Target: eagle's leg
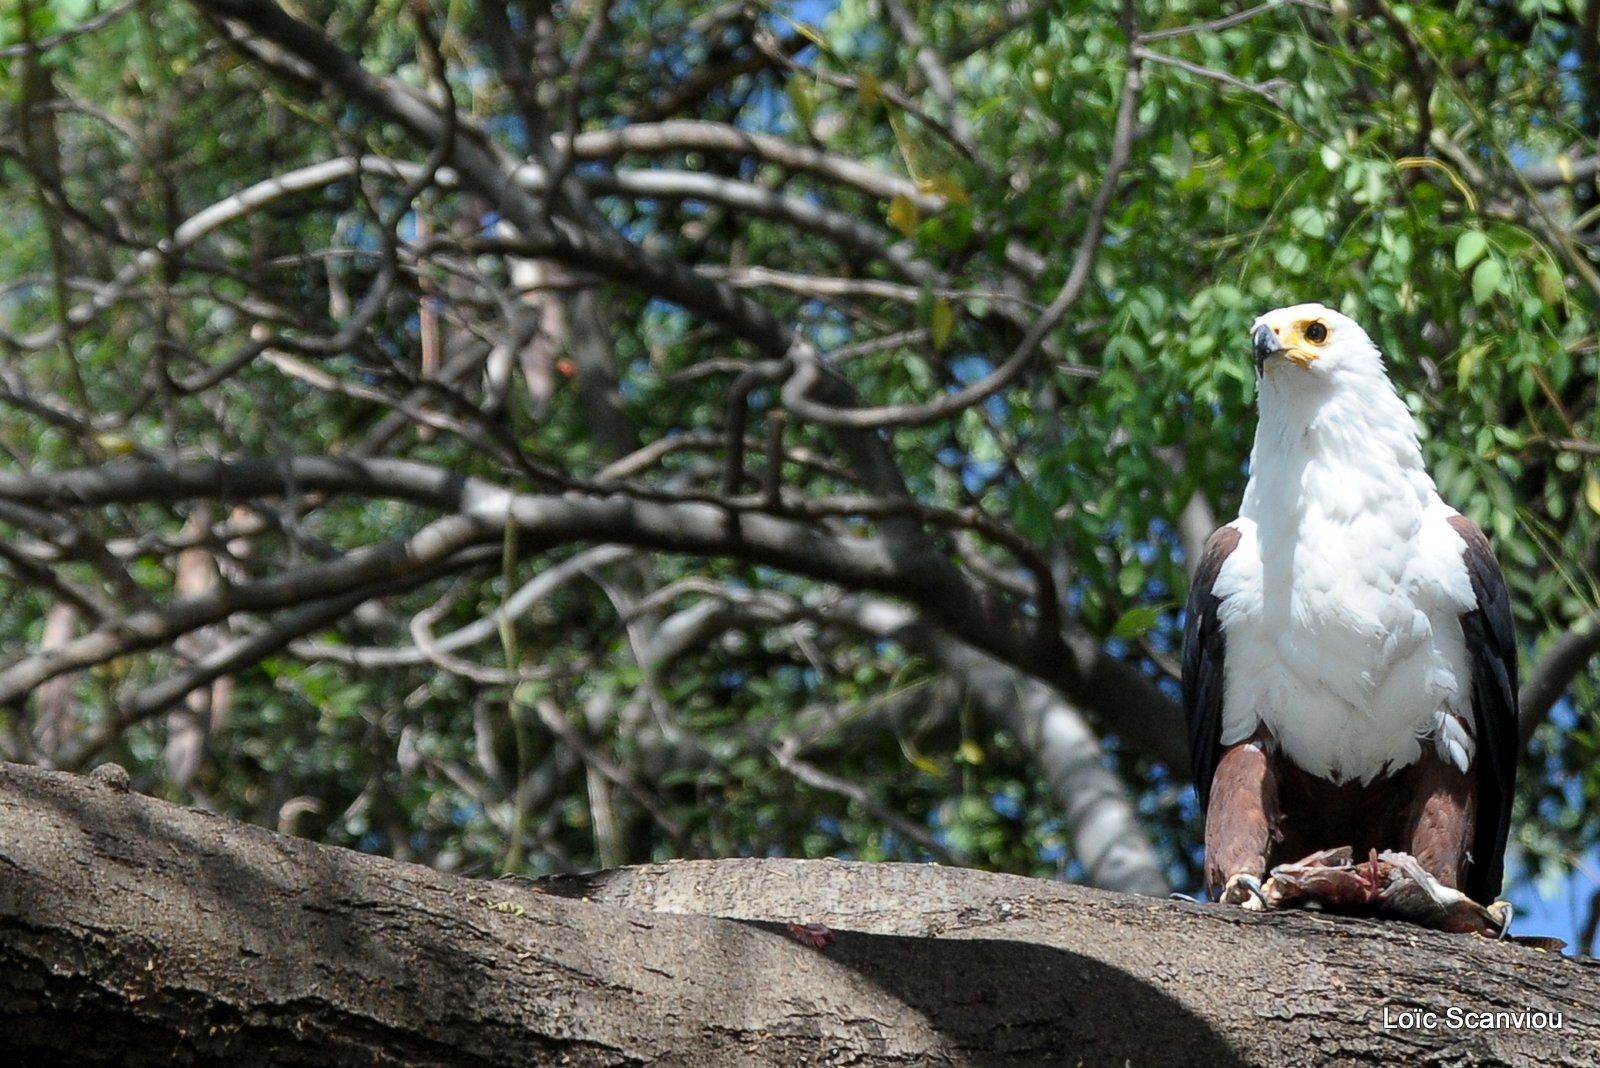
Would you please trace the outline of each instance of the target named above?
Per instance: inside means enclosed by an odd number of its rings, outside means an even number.
[[[1255,739],[1229,747],[1218,761],[1209,796],[1205,834],[1207,888],[1213,899],[1237,905],[1262,900],[1260,884],[1267,874],[1271,847],[1278,836],[1279,794],[1277,775],[1272,759],[1262,741]]]
[[[1474,779],[1428,747],[1418,763],[1415,798],[1409,816],[1408,850],[1424,870],[1445,886],[1460,890],[1466,875],[1474,832],[1475,788]]]

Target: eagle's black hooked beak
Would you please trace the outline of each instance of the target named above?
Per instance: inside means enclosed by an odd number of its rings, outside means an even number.
[[[1262,373],[1266,360],[1272,356],[1280,354],[1285,351],[1277,336],[1270,326],[1264,323],[1257,326],[1253,334],[1253,346],[1255,366],[1258,376]]]

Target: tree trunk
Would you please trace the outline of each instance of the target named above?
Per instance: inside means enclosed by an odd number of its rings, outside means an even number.
[[[5,1064],[810,1065],[1300,1064],[1418,1062],[1594,1063],[1600,1044],[1600,973],[1591,962],[1397,924],[1189,905],[968,870],[826,861],[748,860],[668,863],[541,882],[477,881],[294,839],[129,793],[115,768],[86,777],[0,764],[0,1040]],[[1450,1013],[1549,1013],[1544,1020],[1502,1019],[1486,1030]],[[790,931],[788,921],[827,925],[834,940],[816,949]]]

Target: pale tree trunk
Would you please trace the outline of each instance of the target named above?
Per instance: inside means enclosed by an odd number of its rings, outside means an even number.
[[[4,1064],[453,1065],[984,1065],[1441,1063],[1593,1064],[1600,1044],[1600,969],[1529,948],[1389,924],[1290,914],[1269,917],[953,868],[821,861],[745,860],[669,863],[542,882],[476,881],[289,838],[131,794],[111,770],[84,777],[0,764],[0,1045]],[[1450,1010],[1560,1013],[1561,1027],[1450,1028]],[[1437,1026],[1384,1028],[1385,1013],[1434,1012]],[[789,920],[818,927],[820,949],[795,936]]]

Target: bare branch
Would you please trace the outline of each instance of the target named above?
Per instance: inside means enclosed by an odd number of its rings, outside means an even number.
[[[0,672],[0,705],[12,703],[48,679],[134,652],[171,642],[179,636],[239,612],[270,610],[355,591],[385,589],[388,583],[408,575],[422,581],[434,577],[453,554],[493,535],[493,525],[474,516],[450,516],[422,529],[411,538],[370,547],[335,562],[296,569],[250,583],[229,586],[156,608],[142,610],[109,622],[74,640],[21,661]]]
[[[850,587],[876,589],[921,606],[929,619],[975,647],[1057,684],[1094,708],[1115,708],[1152,700],[1174,716],[1170,700],[1139,696],[1153,688],[1133,668],[1115,669],[1092,643],[1068,646],[1074,655],[1060,656],[1059,631],[1043,628],[1014,602],[958,569],[931,544],[921,523],[932,514],[902,495],[895,502],[834,502],[820,512],[849,515],[859,507],[880,512],[881,535],[872,538],[829,532],[811,519],[734,511],[724,503],[634,497],[622,492],[552,496],[513,493],[492,483],[413,461],[301,457],[278,461],[199,462],[166,465],[126,464],[40,476],[0,473],[0,498],[65,509],[111,503],[172,502],[197,496],[225,500],[341,491],[411,501],[447,513],[411,536],[366,548],[329,562],[308,565],[138,613],[90,632],[59,649],[22,660],[0,674],[0,703],[12,700],[49,678],[165,641],[235,613],[268,610],[360,592],[397,581],[426,582],[442,567],[466,566],[483,558],[460,555],[472,546],[498,546],[507,521],[515,523],[525,551],[540,551],[577,542],[601,542],[700,555],[730,555]],[[1173,723],[1162,721],[1172,740],[1181,736]]]
[[[800,346],[790,351],[797,371],[784,390],[784,404],[798,416],[824,425],[869,428],[928,425],[977,404],[1008,387],[1033,363],[1045,340],[1076,304],[1086,286],[1099,245],[1112,196],[1128,163],[1136,133],[1137,105],[1142,85],[1141,67],[1135,50],[1129,57],[1106,171],[1089,208],[1078,250],[1063,286],[1005,361],[977,382],[935,400],[918,404],[842,410],[813,402],[808,396],[816,364],[815,357],[807,358],[808,347]]]
[[[1600,654],[1600,609],[1586,615],[1576,621],[1546,646],[1521,686],[1519,696],[1519,731],[1523,744],[1527,743],[1538,726],[1545,721],[1554,705],[1566,691],[1573,678]]]
[[[951,865],[968,866],[972,861],[961,853],[941,843],[923,827],[911,821],[879,800],[866,786],[826,772],[798,756],[802,744],[796,735],[788,735],[777,745],[771,747],[770,752],[779,767],[807,786],[843,797],[854,803],[875,820]]]
[[[1162,30],[1146,31],[1140,34],[1140,39],[1145,43],[1185,36],[1213,34],[1249,21],[1264,13],[1295,2],[1295,0],[1266,0],[1264,2],[1238,12],[1212,20]]]
[[[274,3],[242,0],[195,0],[197,7],[227,24],[257,34],[305,62],[329,88],[403,128],[418,143],[429,150],[450,139],[449,162],[464,184],[495,205],[528,241],[552,258],[580,267],[595,269],[678,304],[729,330],[771,356],[787,350],[787,332],[762,306],[676,262],[655,256],[621,239],[613,231],[593,232],[548,215],[511,177],[515,167],[480,131],[454,119],[446,119],[431,103],[397,81],[372,74],[320,30],[287,14]]]
[[[897,641],[923,653],[959,676],[983,713],[1035,753],[1048,778],[1089,885],[1156,895],[1165,894],[1169,888],[1158,857],[1142,830],[1128,789],[1104,763],[1100,741],[1075,708],[1049,687],[921,623],[903,607],[853,597],[829,608],[826,617]]]
[[[1281,106],[1279,95],[1293,87],[1287,79],[1275,79],[1265,82],[1251,82],[1224,71],[1212,68],[1155,50],[1140,46],[1135,48],[1135,54],[1142,60],[1170,66],[1183,71],[1260,97],[1276,107]]]
[[[944,197],[922,191],[912,180],[885,173],[852,159],[772,135],[744,130],[727,124],[704,121],[681,120],[647,124],[637,124],[579,134],[569,142],[574,157],[585,160],[613,160],[627,153],[657,153],[691,151],[718,152],[750,156],[796,172],[815,176],[835,185],[851,188],[885,201],[903,196],[925,214],[936,214],[949,207]]]

